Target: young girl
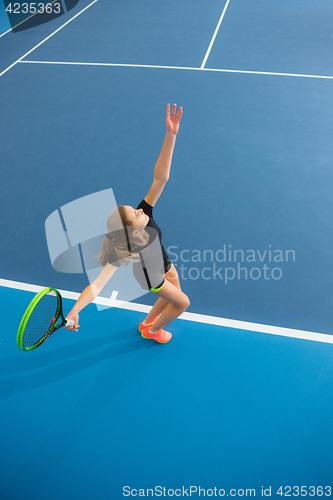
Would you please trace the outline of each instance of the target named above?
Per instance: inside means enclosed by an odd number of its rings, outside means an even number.
[[[128,265],[129,261],[133,261],[133,270],[135,278],[144,289],[148,289],[159,297],[144,321],[139,325],[139,330],[144,338],[153,339],[160,343],[165,343],[171,340],[172,334],[162,329],[184,312],[190,304],[188,297],[182,292],[177,271],[171,262],[161,242],[162,233],[153,218],[153,209],[162,192],[169,177],[173,152],[181,118],[183,113],[181,106],[176,115],[176,103],[170,115],[170,105],[167,103],[166,120],[166,135],[160,155],[155,166],[153,183],[148,193],[135,210],[132,206],[119,205],[108,217],[107,226],[109,232],[103,242],[102,252],[99,256],[103,269],[97,278],[82,293],[67,318],[75,321],[74,327],[67,328],[78,331],[79,312],[97,296],[121,264]]]

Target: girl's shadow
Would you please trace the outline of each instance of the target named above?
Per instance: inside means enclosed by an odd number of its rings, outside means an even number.
[[[129,329],[107,337],[96,338],[68,345],[46,353],[28,352],[19,357],[6,359],[1,361],[0,389],[0,397],[3,398],[28,391],[58,381],[87,368],[104,360],[126,355],[129,353],[159,347],[155,342],[144,341],[137,330]]]

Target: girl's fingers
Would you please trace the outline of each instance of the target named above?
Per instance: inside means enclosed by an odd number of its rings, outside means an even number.
[[[168,102],[167,107],[167,119],[173,118],[174,119],[178,122],[179,122],[182,116],[183,112],[183,108],[181,106],[178,110],[177,114],[175,114],[176,112],[177,105],[175,104],[173,105],[170,117],[170,105]]]
[[[75,325],[71,327],[66,327],[64,328],[69,330],[78,332],[78,328],[80,327],[79,325]]]
[[[180,107],[177,113],[176,117],[179,121],[181,117],[183,112],[183,108],[181,107]]]

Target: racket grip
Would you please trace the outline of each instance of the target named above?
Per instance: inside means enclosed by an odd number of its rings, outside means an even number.
[[[66,320],[67,322],[65,326],[68,327],[73,327],[75,323],[74,320]]]

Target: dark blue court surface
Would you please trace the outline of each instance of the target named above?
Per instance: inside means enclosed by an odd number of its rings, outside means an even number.
[[[123,486],[145,490],[159,486],[174,491],[192,486],[222,491],[254,489],[262,497],[261,488],[272,488],[272,498],[280,498],[279,486],[332,486],[332,309],[331,305],[333,232],[332,105],[333,74],[331,24],[333,5],[328,0],[284,1],[245,0],[178,2],[81,0],[72,11],[53,21],[15,34],[9,32],[0,37],[1,181],[1,239],[0,280],[0,285],[3,324],[1,337],[2,455],[1,500],[124,498]],[[175,102],[184,109],[168,183],[153,212],[163,232],[163,243],[180,276],[181,286],[192,302],[185,316],[170,325],[173,341],[164,346],[142,339],[137,329],[146,309],[157,298],[149,293],[133,301],[132,310],[113,308],[101,311],[91,304],[80,315],[80,333],[59,331],[35,352],[22,353],[16,345],[16,331],[23,313],[33,296],[33,285],[80,293],[89,282],[86,273],[57,273],[52,267],[45,234],[45,219],[68,203],[111,188],[118,204],[136,206],[148,193],[165,132],[165,103]],[[74,300],[64,299],[65,314],[71,309]],[[0,27],[4,33],[8,28],[2,14]],[[273,327],[278,336],[265,334]]]
[[[52,270],[45,240],[44,221],[54,210],[75,199],[111,187],[118,203],[137,205],[149,190],[153,168],[164,137],[164,107],[156,101],[167,101],[172,88],[177,101],[184,105],[184,116],[176,147],[170,181],[155,209],[155,216],[163,231],[163,241],[180,273],[184,290],[191,297],[191,311],[253,322],[332,334],[332,319],[330,290],[332,234],[331,225],[333,178],[331,164],[333,148],[330,138],[332,119],[329,105],[331,82],[268,76],[156,70],[149,69],[86,67],[19,64],[2,77],[8,86],[1,96],[1,106],[8,118],[18,113],[17,120],[8,120],[2,153],[3,169],[2,200],[6,216],[0,220],[6,243],[2,250],[2,278],[39,284],[50,283],[63,289],[79,291],[85,286],[84,276],[58,274]],[[19,90],[21,76],[24,80],[24,93]],[[148,120],[149,135],[141,124]]]
[[[333,48],[333,43],[331,35],[331,20],[333,12],[332,2],[325,0],[312,1],[292,0],[271,1],[259,0],[253,1],[243,0],[231,1],[223,27],[219,32],[206,67],[269,72],[275,72],[332,76],[333,72],[332,52]]]

